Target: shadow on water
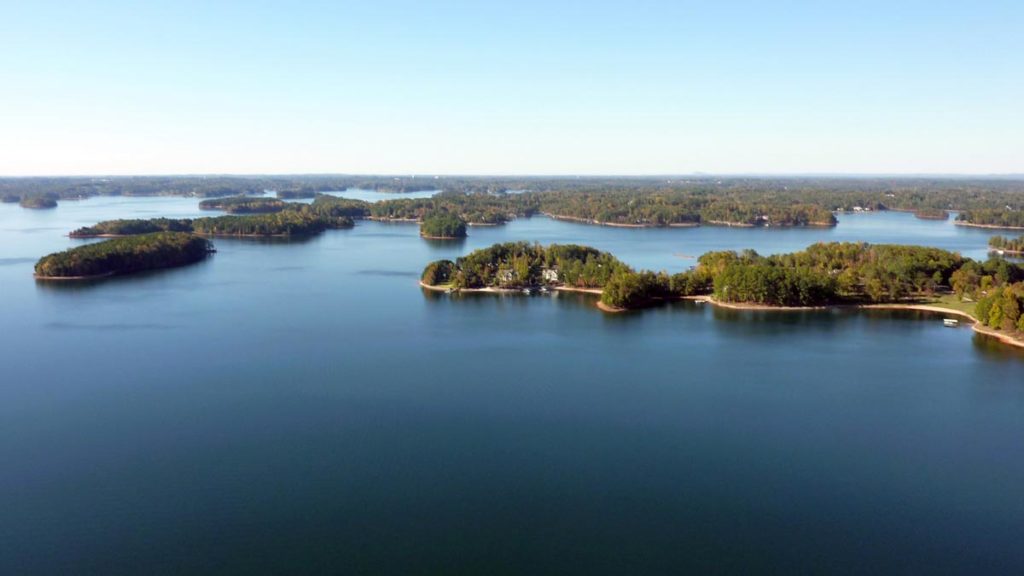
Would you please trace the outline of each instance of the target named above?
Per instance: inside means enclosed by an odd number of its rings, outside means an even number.
[[[461,238],[442,239],[430,238],[421,238],[432,251],[449,251],[454,248],[460,248],[466,244],[468,238],[465,237]]]
[[[209,237],[216,248],[220,243],[229,244],[239,244],[261,246],[300,245],[307,244],[319,239],[322,234],[304,234],[281,237],[255,236],[215,236]]]
[[[448,293],[431,290],[420,287],[426,303],[437,304],[452,302],[462,307],[468,307],[480,309],[497,305],[501,307],[519,309],[542,302],[549,302],[561,307],[586,308],[597,314],[601,314],[600,310],[596,307],[597,297],[589,294],[566,292],[554,292],[542,294],[526,294],[519,292],[461,292]],[[622,315],[606,315],[610,316],[624,316]]]
[[[995,338],[984,334],[974,333],[972,340],[972,344],[975,351],[981,356],[988,360],[1002,361],[1003,362],[1010,361],[1017,362],[1024,361],[1024,348],[1015,347],[1002,342]]]

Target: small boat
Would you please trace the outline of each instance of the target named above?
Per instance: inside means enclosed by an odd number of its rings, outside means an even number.
[[[958,326],[959,322],[958,320],[948,318],[943,320],[944,325],[948,327],[954,327]]]

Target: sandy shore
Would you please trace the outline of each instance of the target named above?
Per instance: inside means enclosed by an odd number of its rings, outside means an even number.
[[[841,304],[818,306],[777,306],[758,304],[724,302],[718,301],[707,295],[681,297],[677,300],[711,304],[718,307],[735,310],[778,312],[816,311],[838,309],[867,310],[896,310],[921,311],[958,317],[969,322],[974,332],[995,338],[1008,345],[1024,348],[1024,339],[984,326],[967,312],[927,304],[899,303],[877,304]],[[501,289],[489,288],[460,289],[461,292],[496,293],[500,294],[521,293],[521,289]],[[552,288],[557,291],[584,293],[599,296],[603,290],[595,288],[578,288],[561,286]],[[632,310],[628,308],[621,308],[610,306],[598,300],[595,307],[606,313],[620,313]],[[420,281],[420,286],[431,291],[447,292],[450,287],[428,285]]]
[[[958,310],[925,304],[901,304],[897,303],[883,304],[866,304],[834,305],[814,307],[781,307],[752,304],[742,304],[718,302],[711,298],[703,296],[699,297],[689,297],[685,299],[711,303],[713,305],[733,309],[769,311],[800,311],[834,309],[891,310],[898,310],[921,311],[958,317],[969,322],[974,332],[995,338],[1006,344],[1017,347],[1024,348],[1024,339],[1008,333],[985,326],[969,313]]]
[[[699,227],[701,223],[691,222],[686,222],[670,223],[664,226],[649,224],[634,224],[607,222],[596,220],[570,216],[559,215],[541,212],[541,214],[552,219],[562,221],[576,222],[586,224],[622,228],[650,228],[667,227],[684,228]]]
[[[522,288],[510,288],[508,289],[489,287],[483,288],[459,288],[457,292],[474,293],[516,294],[522,294]],[[547,287],[553,291],[584,293],[601,296],[602,290],[598,288],[581,288],[561,286]],[[451,290],[450,286],[441,286],[429,285],[420,280],[419,285],[423,288],[439,292],[447,292]]]
[[[961,221],[954,221],[954,224],[958,226],[993,229],[1000,230],[1024,230],[1024,226],[1008,226],[988,224],[980,224]]]

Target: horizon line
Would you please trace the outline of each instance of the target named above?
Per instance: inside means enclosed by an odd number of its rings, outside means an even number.
[[[271,177],[355,177],[378,178],[420,178],[429,179],[452,178],[542,178],[565,179],[605,178],[615,179],[710,178],[810,178],[945,178],[1024,179],[1024,172],[976,172],[779,172],[720,172],[660,173],[434,173],[400,172],[386,173],[324,172],[255,172],[251,173],[233,172],[182,172],[178,173],[88,173],[66,174],[0,174],[0,179],[63,178],[146,178],[169,177],[215,177],[238,178]]]

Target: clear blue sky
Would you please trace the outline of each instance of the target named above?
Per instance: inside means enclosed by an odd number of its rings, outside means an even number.
[[[1024,173],[1024,1],[681,2],[438,2],[424,1],[300,2],[223,1],[63,2],[7,0],[0,15],[0,174],[291,173],[295,172],[520,174],[771,173]]]

